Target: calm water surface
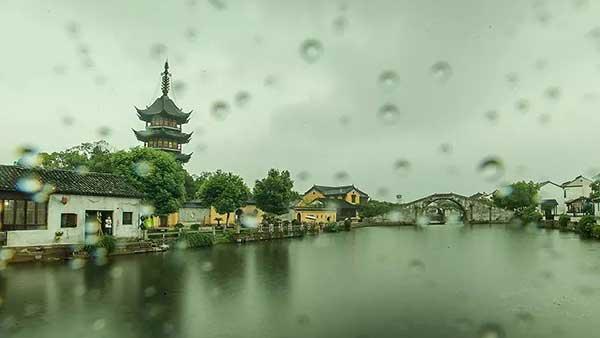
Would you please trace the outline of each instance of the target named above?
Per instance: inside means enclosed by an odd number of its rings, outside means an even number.
[[[210,249],[123,257],[103,266],[88,265],[78,270],[65,265],[22,265],[9,267],[0,277],[0,337],[376,337],[478,337],[483,326],[505,332],[484,337],[574,337],[595,337],[600,316],[600,243],[581,241],[575,235],[535,229],[514,229],[503,226],[476,226],[472,228],[437,226],[421,230],[410,228],[371,228],[294,240],[243,245],[220,246]]]

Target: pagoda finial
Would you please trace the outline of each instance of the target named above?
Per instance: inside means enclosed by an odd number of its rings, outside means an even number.
[[[169,91],[170,87],[170,78],[171,74],[169,73],[169,69],[168,60],[166,60],[164,67],[164,71],[165,72],[161,73],[162,77],[162,82],[161,87],[163,95],[167,95]]]

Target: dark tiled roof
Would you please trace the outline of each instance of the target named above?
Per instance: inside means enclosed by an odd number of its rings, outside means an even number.
[[[328,207],[339,209],[344,208],[349,208],[356,209],[360,206],[352,204],[346,201],[341,199],[329,198],[323,198],[321,199],[317,199],[317,201],[319,201],[323,203]]]
[[[357,188],[353,185],[339,186],[328,186],[314,185],[311,189],[315,189],[327,196],[336,195],[340,195],[345,194],[353,190],[357,191],[361,197],[368,197],[368,194],[365,193]]]
[[[169,128],[161,127],[148,127],[147,129],[139,131],[133,130],[138,140],[145,142],[149,141],[151,139],[159,136],[162,137],[175,140],[179,143],[188,143],[193,133],[184,133],[180,131]]]
[[[163,95],[155,100],[154,103],[145,109],[140,109],[136,108],[139,118],[144,121],[149,121],[156,115],[163,114],[173,118],[177,121],[183,124],[189,122],[189,118],[192,113],[184,113],[167,95]]]
[[[9,165],[0,165],[0,191],[17,192],[17,183],[20,178],[35,176],[43,184],[48,184],[54,187],[54,193],[97,196],[125,197],[142,198],[143,194],[135,189],[124,177],[116,175],[101,173],[78,173],[74,171],[41,169],[38,168],[30,169],[22,167]]]

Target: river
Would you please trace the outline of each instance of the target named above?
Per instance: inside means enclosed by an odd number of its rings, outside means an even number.
[[[600,242],[582,241],[574,234],[530,228],[526,229],[497,225],[468,227],[434,226],[423,229],[408,227],[363,228],[349,232],[243,245],[225,245],[204,249],[119,257],[102,266],[91,264],[78,268],[67,264],[45,265],[13,265],[3,271],[0,281],[0,337],[7,337],[298,337],[520,337],[596,337],[600,305]]]

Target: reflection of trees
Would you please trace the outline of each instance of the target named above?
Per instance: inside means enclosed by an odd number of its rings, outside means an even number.
[[[290,277],[290,268],[289,247],[290,243],[284,240],[282,241],[271,241],[262,243],[256,246],[255,258],[257,275],[261,276],[265,276],[269,279],[265,281],[268,285],[261,286],[261,288],[269,288],[268,292],[285,293],[289,289]]]
[[[236,246],[224,245],[226,246],[217,246],[204,252],[202,261],[199,267],[195,273],[199,273],[202,279],[206,281],[205,285],[209,293],[213,294],[216,289],[220,292],[225,292],[229,289],[239,288],[241,283],[243,283],[246,273],[246,258],[243,251],[247,252],[247,248]],[[205,263],[211,268],[209,272],[203,271]]]

